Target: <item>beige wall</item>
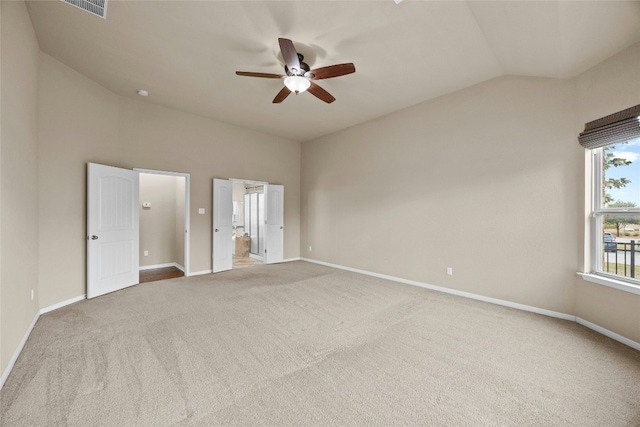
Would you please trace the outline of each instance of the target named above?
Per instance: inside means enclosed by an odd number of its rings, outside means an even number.
[[[640,103],[640,42],[577,77],[576,115],[575,132],[583,130],[585,123]],[[581,318],[617,333],[636,342],[640,342],[640,296],[626,292],[587,282],[576,276],[576,315]],[[581,222],[583,235],[589,235],[588,217],[584,214]],[[580,271],[583,271],[582,264],[589,258],[580,253]],[[585,212],[589,209],[589,197],[585,197]],[[579,174],[584,175],[584,166]],[[582,238],[578,243],[582,248]],[[582,192],[583,187],[577,189]]]
[[[301,254],[309,258],[565,313],[573,312],[577,249],[576,245],[581,202],[575,190],[581,185],[577,171],[581,150],[576,143],[571,120],[573,105],[573,83],[561,80],[503,77],[448,95],[303,145],[302,160],[302,229]],[[453,267],[453,276],[446,275],[447,267]]]
[[[41,51],[40,55],[39,108],[39,162],[40,168],[38,193],[41,207],[40,220],[40,250],[39,281],[41,293],[40,306],[45,307],[82,295],[86,293],[86,163],[91,162],[122,167],[130,166],[123,162],[119,130],[118,97],[101,86],[82,76]]]
[[[301,252],[303,257],[389,275],[578,316],[640,343],[640,296],[577,280],[576,271],[582,271],[587,215],[585,209],[585,153],[575,139],[586,122],[637,104],[640,97],[640,43],[578,77],[566,80],[502,77],[302,145]],[[453,276],[446,275],[446,267],[453,267]]]
[[[191,186],[190,203],[190,266],[192,273],[211,270],[212,249],[211,237],[212,178],[245,177],[284,185],[286,189],[285,206],[285,258],[299,257],[299,215],[300,143],[250,131],[213,120],[154,105],[145,99],[130,99],[117,96],[47,55],[40,53],[40,195],[41,211],[40,268],[41,308],[85,294],[85,257],[86,165],[88,161],[122,167],[189,173]],[[206,215],[198,215],[198,208],[205,208]]]
[[[2,238],[0,245],[0,259],[2,263],[0,270],[0,374],[4,372],[38,310],[38,136],[38,45],[24,2],[0,2],[1,18],[1,107],[0,190],[1,200],[0,227]],[[30,298],[33,289],[34,299]]]
[[[124,146],[123,153],[133,167],[191,173],[191,239],[190,243],[191,259],[191,271],[211,270],[211,202],[213,178],[241,178],[285,185],[285,217],[284,258],[294,258],[299,256],[300,210],[300,143],[294,142],[246,130],[212,120],[152,105],[136,99],[120,98],[120,138]],[[206,215],[198,215],[198,208],[205,208]]]
[[[140,213],[139,217],[140,223],[140,267],[171,263],[176,263],[178,259],[178,252],[183,252],[183,247],[178,246],[176,229],[177,225],[177,177],[173,176],[141,173],[139,178],[140,192]],[[152,203],[150,208],[141,207],[144,202]],[[148,250],[148,256],[144,256],[144,250]]]

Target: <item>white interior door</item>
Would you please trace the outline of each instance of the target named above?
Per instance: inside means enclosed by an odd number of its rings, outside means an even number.
[[[214,273],[232,269],[233,263],[233,242],[232,238],[233,230],[232,224],[233,208],[233,191],[232,182],[228,180],[218,179],[213,179],[213,205],[212,209],[213,215],[213,263],[212,270]]]
[[[138,172],[114,167],[88,163],[87,202],[87,298],[92,298],[139,283],[139,179]]]
[[[264,189],[265,195],[265,210],[266,214],[265,223],[266,228],[265,239],[264,262],[268,264],[283,262],[284,210],[284,185],[279,185],[267,184]]]

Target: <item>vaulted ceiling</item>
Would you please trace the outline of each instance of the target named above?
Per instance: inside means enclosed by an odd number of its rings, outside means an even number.
[[[145,89],[151,94],[143,100],[297,141],[306,141],[502,75],[512,75],[563,78],[574,76],[640,40],[640,1],[404,1],[397,5],[391,0],[363,1],[109,1],[105,20],[60,1],[28,1],[28,8],[41,50],[115,93],[127,97],[137,97],[137,89]],[[283,74],[283,63],[278,44],[278,37],[290,38],[312,68],[353,61],[357,73],[316,82],[338,99],[329,105],[307,93],[289,96],[281,105],[270,102],[282,87],[282,80],[235,76],[236,70]]]

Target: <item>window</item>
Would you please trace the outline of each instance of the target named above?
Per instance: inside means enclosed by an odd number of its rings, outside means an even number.
[[[593,213],[592,265],[594,272],[628,280],[640,280],[640,137],[599,148],[593,150],[594,177],[593,190]]]
[[[601,276],[628,282],[635,285],[640,285],[640,105],[587,124],[579,139],[582,146],[591,149],[593,162],[592,209],[591,216],[592,220],[591,257],[592,272]]]

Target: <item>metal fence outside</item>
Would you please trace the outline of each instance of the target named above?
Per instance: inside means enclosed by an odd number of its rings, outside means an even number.
[[[636,256],[636,252],[640,251],[640,242],[637,243],[634,239],[627,243],[617,243],[605,242],[604,246],[605,250],[604,254],[603,271],[606,272],[631,278],[636,278],[636,270],[640,270],[640,266],[636,266],[636,259],[640,260],[640,256]],[[613,244],[616,245],[614,251]]]

